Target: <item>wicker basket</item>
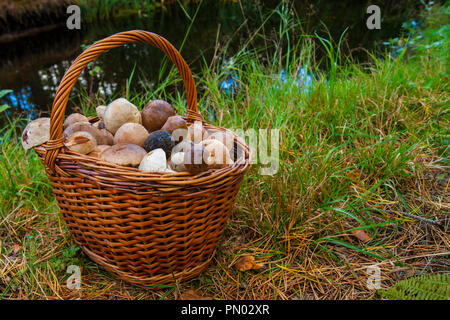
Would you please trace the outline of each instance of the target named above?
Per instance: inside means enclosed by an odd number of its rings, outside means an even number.
[[[186,120],[190,123],[196,120],[204,121],[197,109],[196,87],[190,70],[178,51],[166,40],[160,36],[146,31],[136,30],[116,34],[93,44],[76,59],[65,74],[58,88],[52,107],[50,131],[50,141],[34,149],[43,162],[64,219],[75,241],[91,259],[108,271],[128,282],[142,286],[166,284],[187,280],[197,276],[206,269],[215,252],[245,173],[249,166],[250,150],[243,140],[235,136],[234,148],[241,151],[240,160],[222,169],[208,171],[194,176],[186,173],[158,173],[144,172],[134,168],[118,166],[95,158],[69,151],[63,144],[63,119],[70,92],[84,68],[102,53],[110,49],[134,42],[143,42],[161,49],[177,67],[182,77],[187,96],[188,110]],[[226,129],[212,126],[203,122],[205,127],[226,131]]]

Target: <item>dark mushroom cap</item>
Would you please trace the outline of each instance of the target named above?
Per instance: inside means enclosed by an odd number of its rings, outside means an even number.
[[[142,117],[142,123],[146,129],[150,132],[156,131],[161,129],[164,124],[165,124],[169,117],[176,115],[175,109],[171,105],[165,101],[161,100],[152,100],[143,108],[141,113]]]
[[[160,148],[163,149],[166,154],[167,157],[170,157],[173,148],[175,144],[172,138],[171,134],[166,131],[160,130],[158,130],[151,133],[150,134],[147,138],[144,144],[144,147],[147,152]]]

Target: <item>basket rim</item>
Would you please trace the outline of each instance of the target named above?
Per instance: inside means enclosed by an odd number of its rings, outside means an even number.
[[[66,171],[68,170],[88,170],[86,177],[91,176],[92,172],[98,173],[96,179],[107,183],[121,181],[132,181],[138,183],[142,183],[151,182],[166,186],[181,186],[210,184],[216,181],[220,181],[230,175],[238,175],[246,172],[250,165],[250,161],[252,154],[250,147],[246,144],[244,140],[231,131],[225,128],[203,123],[204,128],[228,132],[234,136],[236,145],[243,150],[243,156],[232,164],[220,169],[211,169],[194,175],[187,172],[151,172],[143,171],[137,168],[122,166],[107,162],[94,157],[71,151],[64,146],[58,156],[55,165],[56,170],[60,175],[67,176],[73,176]],[[44,157],[47,151],[46,144],[34,148],[35,152]]]

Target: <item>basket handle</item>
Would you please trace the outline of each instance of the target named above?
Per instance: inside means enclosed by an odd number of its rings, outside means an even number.
[[[96,59],[101,54],[113,48],[121,46],[128,43],[139,42],[146,43],[156,47],[163,51],[175,65],[181,75],[186,91],[188,108],[187,113],[187,118],[192,121],[196,120],[203,121],[202,117],[198,111],[197,100],[197,94],[194,80],[190,69],[180,53],[165,39],[157,34],[141,30],[133,30],[115,34],[93,44],[77,57],[65,74],[58,88],[53,102],[50,123],[50,139],[46,144],[45,167],[50,173],[54,172],[56,160],[60,150],[64,146],[63,131],[63,121],[66,108],[70,93],[76,82],[79,76],[89,63]]]

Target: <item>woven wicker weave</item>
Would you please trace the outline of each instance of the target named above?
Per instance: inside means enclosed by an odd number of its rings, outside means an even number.
[[[218,170],[210,170],[197,175],[190,175],[186,173],[158,173],[144,172],[134,168],[118,166],[95,158],[69,151],[63,145],[63,119],[70,92],[80,74],[88,64],[105,51],[132,42],[143,42],[161,49],[177,67],[182,77],[186,91],[188,110],[186,120],[190,123],[196,120],[203,120],[197,109],[196,87],[189,67],[179,53],[168,41],[156,34],[144,31],[136,30],[116,34],[93,44],[75,60],[64,76],[58,89],[52,106],[50,140],[45,144],[34,149],[43,162],[63,217],[75,241],[91,259],[123,280],[142,286],[165,284],[191,279],[206,269],[216,250],[245,173],[249,167],[250,151],[248,145],[235,135],[235,150],[240,149],[242,156],[234,164]],[[207,129],[227,130],[203,123]]]

